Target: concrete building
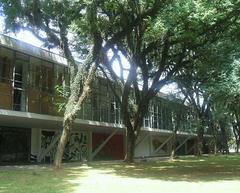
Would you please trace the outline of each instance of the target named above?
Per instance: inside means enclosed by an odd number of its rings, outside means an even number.
[[[0,164],[15,162],[29,162],[32,156],[39,162],[51,162],[54,158],[56,147],[62,128],[62,113],[58,111],[57,103],[62,103],[63,99],[56,91],[56,85],[62,86],[66,86],[69,79],[66,61],[63,57],[3,35],[0,38]],[[92,94],[85,103],[74,124],[74,128],[66,148],[64,159],[69,161],[80,160],[100,160],[123,159],[125,152],[125,128],[121,123],[120,106],[116,101],[109,84],[104,78],[99,77],[94,83]],[[192,154],[194,151],[196,136],[195,131],[191,122],[192,117],[189,107],[169,101],[166,96],[159,94],[151,103],[148,114],[144,120],[142,131],[137,141],[135,153],[136,157],[149,156],[159,156],[168,155],[172,136],[172,116],[176,109],[182,109],[182,115],[183,119],[178,136],[177,149],[179,154]]]

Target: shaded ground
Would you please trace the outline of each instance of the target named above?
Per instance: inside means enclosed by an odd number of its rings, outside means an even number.
[[[40,192],[46,193],[63,192],[102,193],[129,193],[155,193],[159,192],[164,193],[194,193],[192,192],[209,193],[217,192],[240,193],[240,156],[214,156],[198,158],[192,157],[180,158],[172,162],[160,160],[154,161],[136,163],[132,165],[116,162],[94,162],[86,164],[74,163],[64,165],[64,169],[56,171],[49,166],[18,166],[0,167],[0,192],[23,193],[36,193]]]

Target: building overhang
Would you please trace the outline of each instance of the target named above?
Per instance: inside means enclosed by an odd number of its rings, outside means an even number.
[[[61,130],[62,128],[63,122],[63,118],[62,117],[47,115],[33,113],[7,110],[0,109],[0,126],[14,127],[29,128],[35,128],[48,129]],[[116,129],[117,128],[119,128],[119,133],[124,133],[125,131],[123,125],[117,124],[109,123],[94,121],[78,119],[77,118],[74,122],[73,129],[80,129],[84,131],[105,132],[110,132]]]
[[[40,48],[24,42],[8,36],[6,35],[0,34],[0,45],[7,48],[24,53],[32,56],[46,60],[52,62],[56,63],[60,65],[67,66],[67,61],[64,57],[60,55]]]
[[[148,128],[142,128],[143,131],[147,132],[151,132],[151,135],[155,135],[168,136],[173,134],[173,131],[172,130],[160,129],[150,128],[146,127]],[[177,134],[179,136],[190,136],[195,137],[198,135],[194,133],[193,133],[178,131]]]
[[[8,110],[0,109],[0,126],[12,127],[31,128],[51,129],[56,130],[61,130],[63,123],[63,118],[58,116],[47,115],[41,114]],[[80,119],[76,119],[74,122],[73,129],[80,129],[83,131],[89,131],[101,133],[106,133],[113,132],[117,128],[119,134],[125,134],[125,129],[124,125],[120,124],[109,123],[96,121],[86,120]],[[140,128],[144,132],[149,132],[150,135],[157,136],[157,135],[166,136],[173,134],[172,130],[155,129],[151,128]],[[182,132],[177,132],[177,136],[190,136],[194,137],[198,136],[194,133]],[[210,135],[204,135],[204,137],[213,137]]]

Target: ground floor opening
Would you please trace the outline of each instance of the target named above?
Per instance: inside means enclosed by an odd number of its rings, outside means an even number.
[[[58,142],[60,138],[61,132],[61,128],[24,128],[0,126],[0,164],[23,163],[52,163],[54,159]],[[92,125],[89,129],[84,126],[79,128],[75,127],[72,131],[65,149],[63,160],[63,162],[97,160],[123,160],[126,152],[126,138],[124,129],[115,128],[107,129],[102,128],[99,130]],[[172,136],[172,132],[158,132],[142,131],[136,142],[135,151],[135,158],[149,157],[169,156],[171,151]],[[196,153],[196,136],[187,134],[178,134],[176,141],[176,155],[188,155]]]
[[[30,158],[31,144],[31,129],[27,128],[23,128],[5,127],[0,127],[0,164],[8,163],[24,163],[28,162]]]

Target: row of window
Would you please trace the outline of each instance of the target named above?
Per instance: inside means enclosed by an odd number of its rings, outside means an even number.
[[[1,97],[0,108],[4,108],[4,105],[8,104],[7,109],[11,109],[21,111],[26,111],[45,114],[57,115],[57,108],[55,102],[64,100],[61,97],[54,94],[55,85],[60,85],[64,86],[69,80],[66,67],[59,65],[14,51],[0,46],[0,97]],[[79,113],[78,118],[103,122],[117,123],[121,123],[120,109],[120,105],[115,99],[114,95],[110,87],[115,86],[103,79],[99,78],[94,83],[91,96],[86,101]],[[149,111],[144,120],[143,125],[145,127],[165,129],[173,129],[173,110],[160,101],[164,99],[155,99],[149,107]],[[188,122],[187,110],[186,112],[184,112],[185,117],[182,122],[182,125]],[[9,87],[9,91],[7,91],[6,87]],[[2,105],[1,101],[5,101]]]
[[[69,79],[66,67],[60,65],[56,65],[53,63],[34,57],[30,56],[8,49],[9,48],[0,47],[0,82],[12,84],[14,81],[14,87],[20,87],[25,89],[29,87],[33,87],[39,89],[44,92],[54,93],[54,85],[66,85]]]

